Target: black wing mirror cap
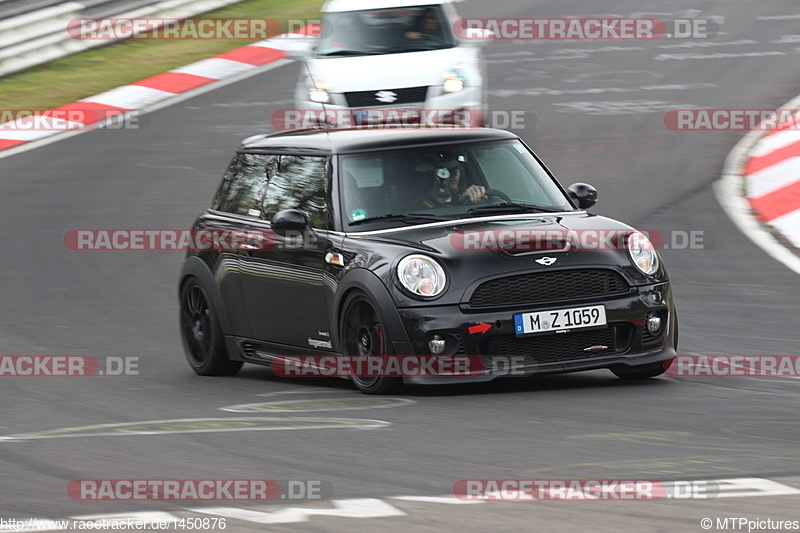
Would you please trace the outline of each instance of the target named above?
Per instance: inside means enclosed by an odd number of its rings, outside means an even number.
[[[588,209],[594,206],[598,200],[598,193],[596,188],[591,185],[584,183],[575,183],[569,186],[568,191],[569,195],[578,207],[582,209]]]
[[[290,231],[302,231],[310,229],[307,216],[302,212],[296,209],[288,209],[277,212],[272,218],[270,222],[271,228],[275,233],[280,234]]]

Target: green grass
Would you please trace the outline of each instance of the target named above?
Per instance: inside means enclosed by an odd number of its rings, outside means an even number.
[[[0,109],[48,109],[62,105],[124,85],[247,45],[255,40],[145,40],[119,42],[61,59],[0,79]],[[265,18],[282,21],[281,30],[285,30],[285,20],[306,20],[318,18],[322,0],[248,0],[202,16],[204,17],[225,18]]]

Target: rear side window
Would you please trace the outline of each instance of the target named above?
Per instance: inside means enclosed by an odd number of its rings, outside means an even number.
[[[269,220],[279,211],[287,209],[298,209],[307,215],[311,227],[317,229],[327,229],[328,223],[328,211],[326,207],[327,179],[327,157],[314,156],[275,155],[270,163],[268,171],[269,176],[263,208],[262,218]]]
[[[238,154],[231,163],[223,178],[213,204],[215,209],[221,211],[238,215],[251,216],[259,216],[266,188],[266,169],[270,156],[247,154]]]

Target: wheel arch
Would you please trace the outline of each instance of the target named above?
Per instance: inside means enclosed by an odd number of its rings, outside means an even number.
[[[354,291],[360,291],[366,294],[370,299],[383,319],[389,335],[396,349],[401,345],[403,346],[401,353],[411,348],[407,334],[401,320],[394,301],[386,286],[377,275],[367,269],[359,268],[348,273],[339,285],[336,293],[333,308],[335,316],[331,317],[332,329],[335,335],[336,346],[343,351],[343,344],[340,333],[341,319],[345,302]]]
[[[179,297],[184,285],[191,276],[197,278],[205,290],[211,300],[224,337],[232,332],[232,327],[229,316],[222,297],[213,274],[206,264],[199,257],[193,256],[189,256],[185,262],[182,269],[178,286]]]

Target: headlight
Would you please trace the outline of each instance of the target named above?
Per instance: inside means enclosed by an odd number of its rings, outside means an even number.
[[[322,83],[316,83],[316,84],[309,79],[307,82],[309,99],[313,102],[318,103],[328,103],[330,99],[328,91],[330,89],[329,85]]]
[[[649,239],[643,234],[639,232],[634,232],[627,238],[627,245],[630,256],[637,268],[646,274],[651,275],[657,271],[659,266],[659,259],[656,251]]]
[[[443,75],[444,80],[443,85],[443,89],[445,93],[452,93],[461,91],[465,85],[465,79],[460,69],[454,69],[447,72]]]
[[[421,255],[411,255],[402,259],[398,265],[397,270],[398,278],[403,287],[415,295],[423,297],[435,297],[442,293],[445,287],[446,281],[446,277],[443,269],[434,259]]]

